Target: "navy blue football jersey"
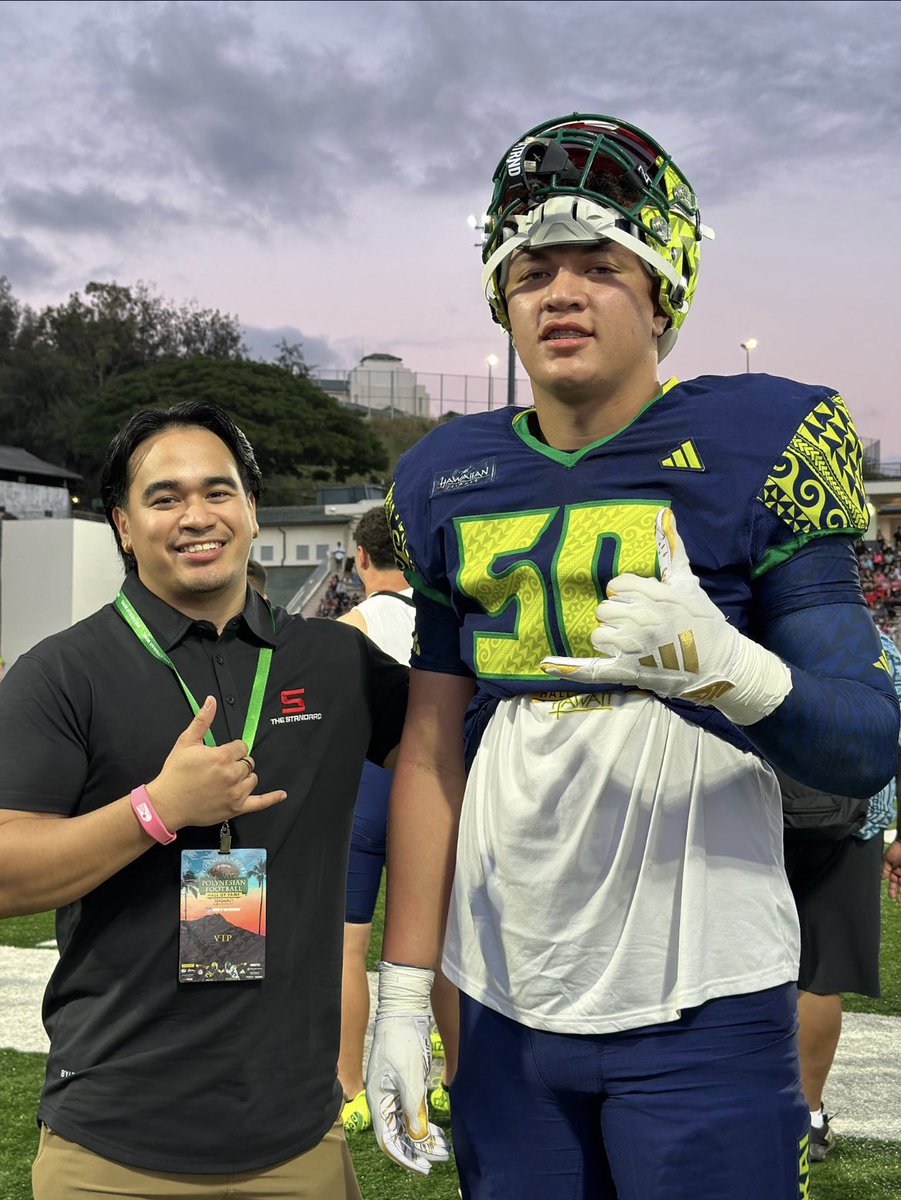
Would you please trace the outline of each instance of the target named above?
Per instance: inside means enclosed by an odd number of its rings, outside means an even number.
[[[570,454],[542,443],[532,410],[508,408],[455,419],[433,430],[401,458],[387,505],[397,556],[412,587],[432,601],[429,620],[419,622],[412,666],[452,673],[473,673],[483,691],[499,697],[549,688],[539,664],[546,655],[591,656],[596,608],[611,577],[628,571],[647,576],[658,573],[654,520],[661,506],[672,506],[690,561],[706,592],[741,632],[749,628],[753,582],[811,540],[826,534],[861,535],[867,527],[861,445],[843,400],[832,391],[776,377],[749,374],[670,383],[619,433]],[[553,689],[591,691],[591,686],[560,680]]]

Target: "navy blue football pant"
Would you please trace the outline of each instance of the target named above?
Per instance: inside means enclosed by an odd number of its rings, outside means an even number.
[[[808,1153],[809,1115],[801,1093],[797,1053],[797,995],[795,985],[787,984],[754,993],[714,1000],[684,1012],[678,1021],[604,1035],[557,1034],[529,1029],[461,994],[460,1068],[451,1088],[454,1147],[465,1200],[804,1200],[808,1195]]]
[[[368,924],[372,922],[386,857],[388,806],[393,772],[365,760],[355,807],[348,867],[345,920],[350,923]]]

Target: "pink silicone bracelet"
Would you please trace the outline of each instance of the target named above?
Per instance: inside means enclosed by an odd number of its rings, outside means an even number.
[[[150,799],[146,786],[142,785],[131,791],[131,806],[142,828],[159,843],[165,845],[175,840],[176,834],[169,831],[157,813]]]

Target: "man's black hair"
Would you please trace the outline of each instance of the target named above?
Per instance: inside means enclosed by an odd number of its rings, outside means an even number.
[[[169,428],[204,428],[219,437],[232,453],[236,463],[240,481],[246,493],[258,501],[262,485],[262,476],[251,445],[243,432],[220,406],[206,402],[185,401],[168,408],[146,408],[135,413],[111,441],[106,454],[101,477],[101,497],[106,518],[113,530],[120,556],[128,572],[136,567],[135,557],[123,549],[112,511],[118,507],[125,507],[131,482],[130,468],[132,455],[143,442]]]
[[[364,513],[359,520],[354,531],[354,542],[367,551],[375,567],[380,570],[398,569],[384,504],[380,504]]]

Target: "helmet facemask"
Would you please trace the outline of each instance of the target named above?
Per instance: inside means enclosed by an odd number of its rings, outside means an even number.
[[[696,195],[687,180],[665,152],[641,130],[610,117],[575,114],[570,118],[550,121],[528,132],[507,152],[495,171],[493,196],[487,212],[482,281],[496,321],[510,331],[504,292],[510,257],[517,249],[614,240],[636,253],[647,270],[660,280],[658,306],[670,323],[658,340],[658,360],[672,349],[696,288],[701,239],[714,234],[701,224]]]

